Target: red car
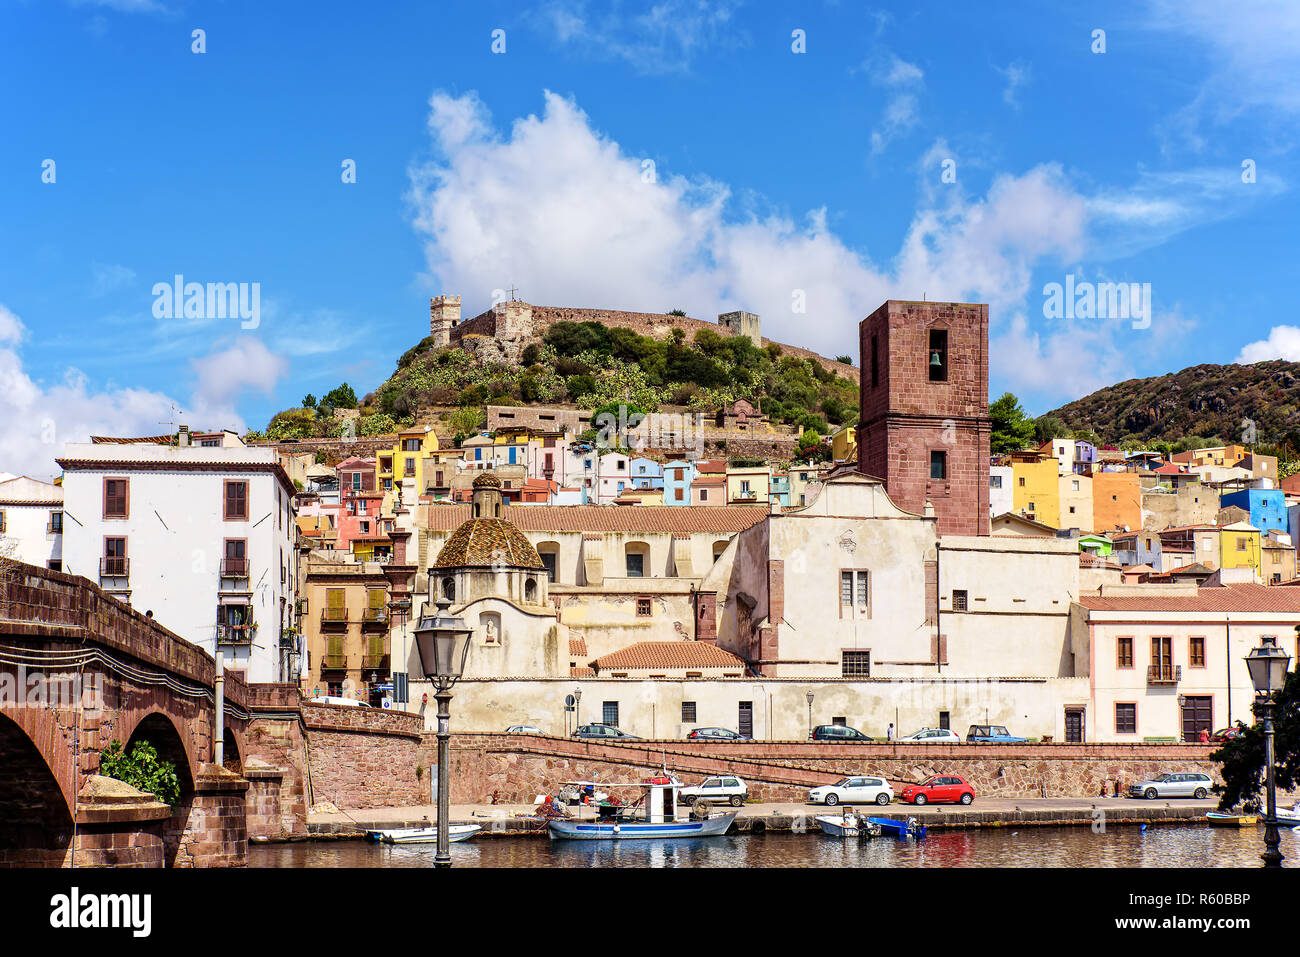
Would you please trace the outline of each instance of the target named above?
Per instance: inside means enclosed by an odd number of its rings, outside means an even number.
[[[974,801],[974,790],[962,777],[954,775],[934,775],[919,785],[910,785],[904,788],[901,797],[903,802],[918,805],[947,802],[968,805]]]

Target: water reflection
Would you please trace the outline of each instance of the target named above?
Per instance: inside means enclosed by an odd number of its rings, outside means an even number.
[[[881,838],[864,841],[835,839],[817,833],[745,835],[689,840],[633,840],[614,842],[560,841],[530,838],[482,838],[450,846],[455,867],[570,867],[574,868],[765,867],[1164,867],[1259,866],[1263,829],[1221,829],[1201,827],[1152,827],[1143,832],[1136,828],[1116,828],[1099,835],[1086,828],[1035,828],[932,832],[921,842]],[[434,845],[376,845],[357,841],[258,846],[250,848],[248,865],[258,867],[433,867]],[[1284,829],[1281,846],[1287,868],[1300,865],[1300,834]]]

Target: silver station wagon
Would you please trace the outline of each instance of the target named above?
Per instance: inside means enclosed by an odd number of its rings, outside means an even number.
[[[1128,790],[1128,796],[1150,799],[1174,797],[1190,797],[1201,799],[1207,797],[1214,783],[1209,775],[1198,772],[1173,772],[1163,774],[1131,785]]]

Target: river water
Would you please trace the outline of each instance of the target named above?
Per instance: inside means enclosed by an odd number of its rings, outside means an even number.
[[[1089,827],[1053,828],[1040,827],[934,831],[918,842],[886,838],[859,841],[831,838],[819,833],[740,834],[691,840],[562,841],[534,838],[478,838],[450,846],[453,865],[464,867],[909,867],[1258,867],[1261,863],[1263,828],[1223,829],[1200,826],[1116,827],[1096,835]],[[249,867],[431,867],[436,853],[433,845],[390,846],[350,840],[252,846],[248,854]],[[1285,856],[1284,867],[1300,867],[1300,833],[1282,829],[1280,849]]]

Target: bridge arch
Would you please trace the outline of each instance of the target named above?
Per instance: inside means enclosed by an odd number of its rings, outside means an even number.
[[[136,742],[143,740],[152,743],[160,758],[173,762],[176,767],[182,801],[193,791],[195,778],[199,765],[192,757],[190,737],[181,733],[168,715],[159,709],[153,709],[142,716],[132,729],[124,745],[124,752],[129,753]]]
[[[23,727],[6,715],[0,713],[0,866],[34,865],[43,866],[62,865],[72,841],[74,827],[69,803],[63,788],[39,748]]]

